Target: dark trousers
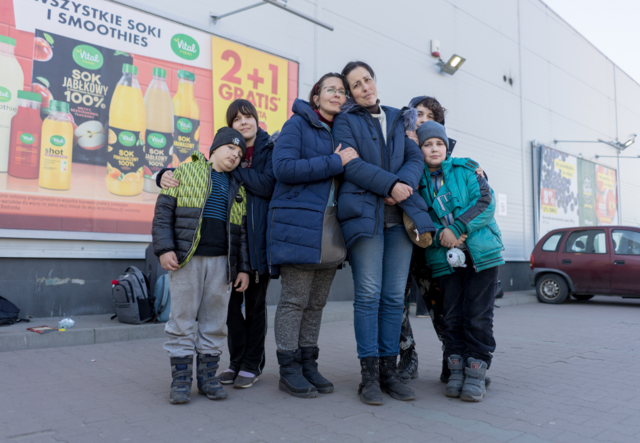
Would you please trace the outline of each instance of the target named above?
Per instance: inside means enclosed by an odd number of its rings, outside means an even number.
[[[445,356],[459,355],[466,359],[471,357],[485,361],[490,366],[493,352],[496,348],[496,344],[493,334],[493,315],[498,273],[498,268],[496,267],[477,272],[473,268],[471,259],[467,253],[466,263],[469,265],[465,268],[456,268],[453,274],[440,277],[440,287],[443,295],[444,321],[445,328],[444,333]]]
[[[245,371],[257,375],[261,374],[265,364],[265,342],[267,323],[266,300],[267,289],[270,279],[268,274],[259,276],[259,282],[255,283],[255,272],[250,277],[250,284],[244,293],[233,290],[230,299],[227,318],[228,336],[228,344],[230,355],[230,368],[236,372]],[[245,304],[246,319],[243,315],[242,308],[243,299]]]
[[[409,318],[410,299],[417,295],[418,302],[418,308],[424,307],[431,318],[436,333],[439,340],[443,341],[443,333],[444,329],[443,316],[443,307],[442,294],[439,287],[439,278],[435,279],[431,277],[431,270],[426,264],[424,250],[423,248],[414,247],[405,293],[405,306],[401,331],[400,348],[401,352],[415,348],[415,342]],[[419,310],[418,314],[423,314]]]

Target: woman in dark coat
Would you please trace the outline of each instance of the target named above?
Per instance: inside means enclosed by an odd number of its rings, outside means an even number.
[[[424,158],[416,143],[406,136],[401,110],[379,105],[374,72],[365,62],[351,62],[341,71],[351,97],[335,120],[334,137],[337,143],[354,148],[360,157],[344,167],[344,181],[339,191],[338,204],[338,218],[341,224],[353,273],[355,290],[354,305],[354,325],[362,377],[358,395],[365,404],[383,405],[382,389],[398,400],[410,400],[415,397],[413,391],[401,381],[396,370],[403,311],[404,292],[413,246],[403,222],[403,214],[407,215],[413,223],[416,236],[435,231],[424,200],[413,190],[417,188],[424,166]]]
[[[337,183],[336,176],[342,174],[344,166],[357,157],[355,150],[337,145],[332,136],[333,119],[347,99],[345,87],[340,74],[329,73],[322,77],[312,89],[308,102],[297,99],[293,105],[293,116],[284,125],[273,152],[273,169],[277,181],[269,209],[268,221],[269,225],[267,254],[272,273],[277,265],[282,279],[282,292],[277,309],[274,328],[280,372],[280,389],[296,397],[308,398],[333,391],[333,385],[317,371],[318,339],[322,314],[339,263],[330,263],[320,267],[323,235],[323,219],[328,207],[335,206]]]

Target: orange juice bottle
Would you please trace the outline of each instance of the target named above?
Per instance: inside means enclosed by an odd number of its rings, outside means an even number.
[[[166,76],[166,70],[161,68],[153,67],[153,79],[146,91],[144,99],[146,108],[146,135],[144,174],[144,192],[159,193],[160,189],[156,184],[156,177],[159,171],[168,166],[172,161],[172,156],[174,121],[174,116],[171,96],[165,80]]]
[[[177,92],[172,99],[174,115],[174,146],[172,159],[173,167],[177,167],[181,163],[191,162],[190,156],[193,151],[198,149],[198,145],[200,133],[199,127],[200,121],[200,110],[194,96],[194,91],[195,75],[191,72],[183,70],[179,70],[178,75],[179,82]]]
[[[141,193],[143,189],[144,177],[144,159],[146,116],[144,99],[137,78],[137,67],[129,64],[123,64],[122,70],[123,74],[115,89],[109,108],[109,122],[106,183],[108,191],[114,194],[124,196],[133,196]]]
[[[39,175],[39,187],[58,190],[66,190],[70,188],[71,180],[72,153],[74,137],[74,131],[69,112],[69,103],[55,100],[51,100],[49,104],[49,115],[42,124]]]

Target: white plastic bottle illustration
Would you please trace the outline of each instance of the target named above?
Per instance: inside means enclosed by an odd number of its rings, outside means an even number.
[[[14,55],[16,40],[6,36],[0,35],[0,172],[7,172],[8,168],[8,161],[11,127],[11,123],[18,110],[18,99],[17,95],[18,91],[22,89],[24,84],[24,75],[22,69]]]

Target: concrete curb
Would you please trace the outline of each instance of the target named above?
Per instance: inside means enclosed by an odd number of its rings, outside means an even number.
[[[61,317],[31,319],[30,323],[18,323],[14,325],[0,328],[0,352],[84,345],[143,339],[165,338],[164,323],[153,324],[131,325],[120,323],[116,320],[110,321],[111,314],[80,316],[73,317],[76,322],[74,327],[63,332],[55,332],[43,334],[38,334],[25,329],[45,325],[56,328]],[[322,324],[353,319],[353,302],[329,302],[323,312]],[[268,327],[273,327],[276,310],[276,306],[267,306]]]
[[[129,325],[110,320],[110,313],[101,315],[79,316],[73,317],[76,322],[74,327],[63,332],[56,332],[44,334],[39,334],[26,330],[27,328],[45,325],[56,327],[61,317],[31,319],[31,323],[20,323],[10,326],[0,328],[0,352],[84,345],[143,339],[165,338],[164,323],[156,324]],[[353,320],[353,301],[342,301],[340,302],[328,302],[323,312],[322,323]],[[504,297],[496,300],[496,306],[503,307],[520,305],[538,302],[535,291],[521,291],[519,292],[505,293]],[[276,310],[276,306],[267,306],[268,327],[273,328]]]

